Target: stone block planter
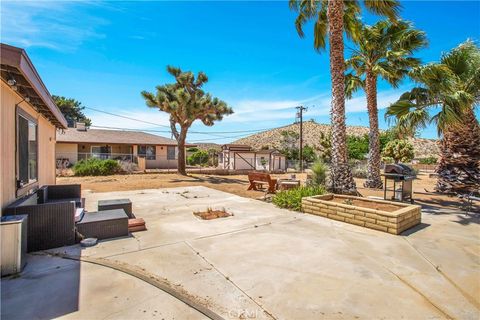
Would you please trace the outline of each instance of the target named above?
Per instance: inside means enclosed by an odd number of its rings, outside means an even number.
[[[380,200],[351,196],[328,194],[310,197],[306,197],[302,199],[302,211],[308,213],[348,223],[397,235],[406,230],[416,225],[421,223],[421,207],[416,205]]]

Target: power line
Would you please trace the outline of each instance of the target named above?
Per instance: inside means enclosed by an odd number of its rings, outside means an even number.
[[[171,133],[171,130],[166,131],[166,130],[143,129],[139,129],[125,128],[119,127],[101,126],[92,125],[89,127],[93,128],[106,129],[113,130],[132,131],[152,132],[159,133]],[[204,132],[206,133],[195,133],[198,134],[204,134],[214,136],[221,138],[229,138],[222,135],[208,133]],[[195,132],[190,132],[193,133]]]
[[[276,129],[276,127],[273,127],[269,128],[255,129],[249,130],[227,131],[214,131],[210,132],[200,131],[189,131],[189,133],[204,134],[219,134],[242,133],[249,133],[263,131],[267,131],[272,129]],[[113,113],[105,111],[90,107],[84,107],[84,108],[103,113],[122,118],[143,123],[150,124],[157,127],[165,127],[170,129],[170,126],[164,125],[162,125],[155,123],[139,119],[134,118]],[[142,129],[126,129],[129,130],[146,131],[148,130]],[[168,133],[171,133],[171,130],[169,130]],[[162,132],[164,131],[160,131],[158,132]]]
[[[242,135],[233,136],[222,138],[202,139],[204,140],[196,140],[188,141],[191,143],[201,142],[208,141],[214,141],[224,139],[236,138],[248,136],[250,134],[240,134]]]
[[[92,125],[89,127],[93,128],[108,129],[112,130],[133,131],[156,132],[154,133],[170,133],[170,131],[166,131],[149,129],[144,129],[146,130],[140,129],[135,129],[118,127],[102,126],[98,126]],[[238,135],[230,136],[220,136],[216,138],[190,141],[188,142],[198,142],[209,141],[225,139],[236,138],[250,135],[247,133]]]

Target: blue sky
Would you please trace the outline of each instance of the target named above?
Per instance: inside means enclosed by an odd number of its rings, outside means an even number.
[[[1,1],[1,42],[25,48],[51,93],[76,98],[86,106],[156,123],[158,126],[123,119],[90,110],[86,110],[94,125],[166,131],[168,115],[146,107],[139,93],[143,90],[153,91],[156,85],[172,81],[166,70],[167,63],[187,70],[206,72],[210,80],[205,89],[233,106],[235,113],[212,127],[205,127],[199,122],[193,125],[192,131],[215,132],[250,130],[275,127],[293,123],[296,105],[303,104],[310,107],[304,118],[329,123],[330,87],[328,54],[314,52],[311,26],[307,26],[305,39],[299,39],[293,24],[296,14],[291,12],[286,1],[264,2],[232,2],[228,1],[192,2],[118,2],[73,2],[59,1],[15,2]],[[468,38],[480,39],[480,1],[403,1],[402,19],[413,21],[417,28],[426,31],[430,45],[418,53],[423,62],[438,61],[441,52],[447,51]],[[360,93],[347,103],[347,124],[368,126],[364,94]],[[384,83],[379,84],[379,109],[385,108],[413,85],[405,80],[398,89],[393,89]],[[202,140],[219,143],[235,140],[241,133],[215,134],[192,134],[187,137],[191,141]],[[436,129],[432,126],[421,133],[423,137],[436,138]],[[363,19],[368,23],[374,23],[379,18],[365,13]],[[380,109],[381,128],[388,128]],[[169,133],[157,133],[168,137]]]

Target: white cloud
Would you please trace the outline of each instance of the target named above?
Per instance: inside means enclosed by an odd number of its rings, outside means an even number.
[[[104,19],[90,15],[84,10],[91,2],[42,1],[2,1],[1,24],[1,34],[2,42],[19,46],[24,48],[33,47],[43,47],[61,51],[73,51],[86,40],[94,38],[103,38],[106,36],[98,31],[98,27],[109,23]]]
[[[235,113],[232,115],[224,118],[223,123],[239,124],[242,123],[249,123],[253,126],[257,123],[263,123],[267,122],[272,124],[290,119],[294,121],[296,112],[295,107],[299,105],[303,105],[309,107],[308,111],[304,115],[309,118],[320,116],[330,115],[331,101],[330,92],[319,95],[303,99],[293,100],[243,100],[230,103]],[[397,100],[401,93],[407,90],[406,88],[399,88],[379,92],[377,96],[379,110],[387,108],[393,102]],[[367,112],[365,93],[362,92],[353,98],[346,101],[346,113]]]

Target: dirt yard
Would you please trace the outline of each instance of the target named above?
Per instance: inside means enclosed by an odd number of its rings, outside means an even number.
[[[120,175],[95,177],[57,177],[57,184],[64,184],[81,183],[83,190],[90,190],[94,192],[126,191],[131,190],[150,189],[193,186],[203,186],[234,194],[245,197],[257,199],[264,197],[264,191],[259,191],[247,190],[249,183],[246,175],[224,175],[192,174],[188,176],[183,176],[172,173],[151,173],[147,174]],[[437,208],[458,209],[462,203],[459,198],[442,195],[434,193],[435,179],[429,178],[428,174],[420,174],[413,183],[414,189],[414,198],[417,204]],[[383,191],[363,188],[364,179],[356,179],[358,191],[365,197],[372,196],[383,197]],[[306,174],[297,174],[297,178],[305,182]],[[274,175],[275,178],[285,178],[290,176],[290,174],[285,174],[281,175]],[[477,206],[473,209],[480,212],[480,206]]]

